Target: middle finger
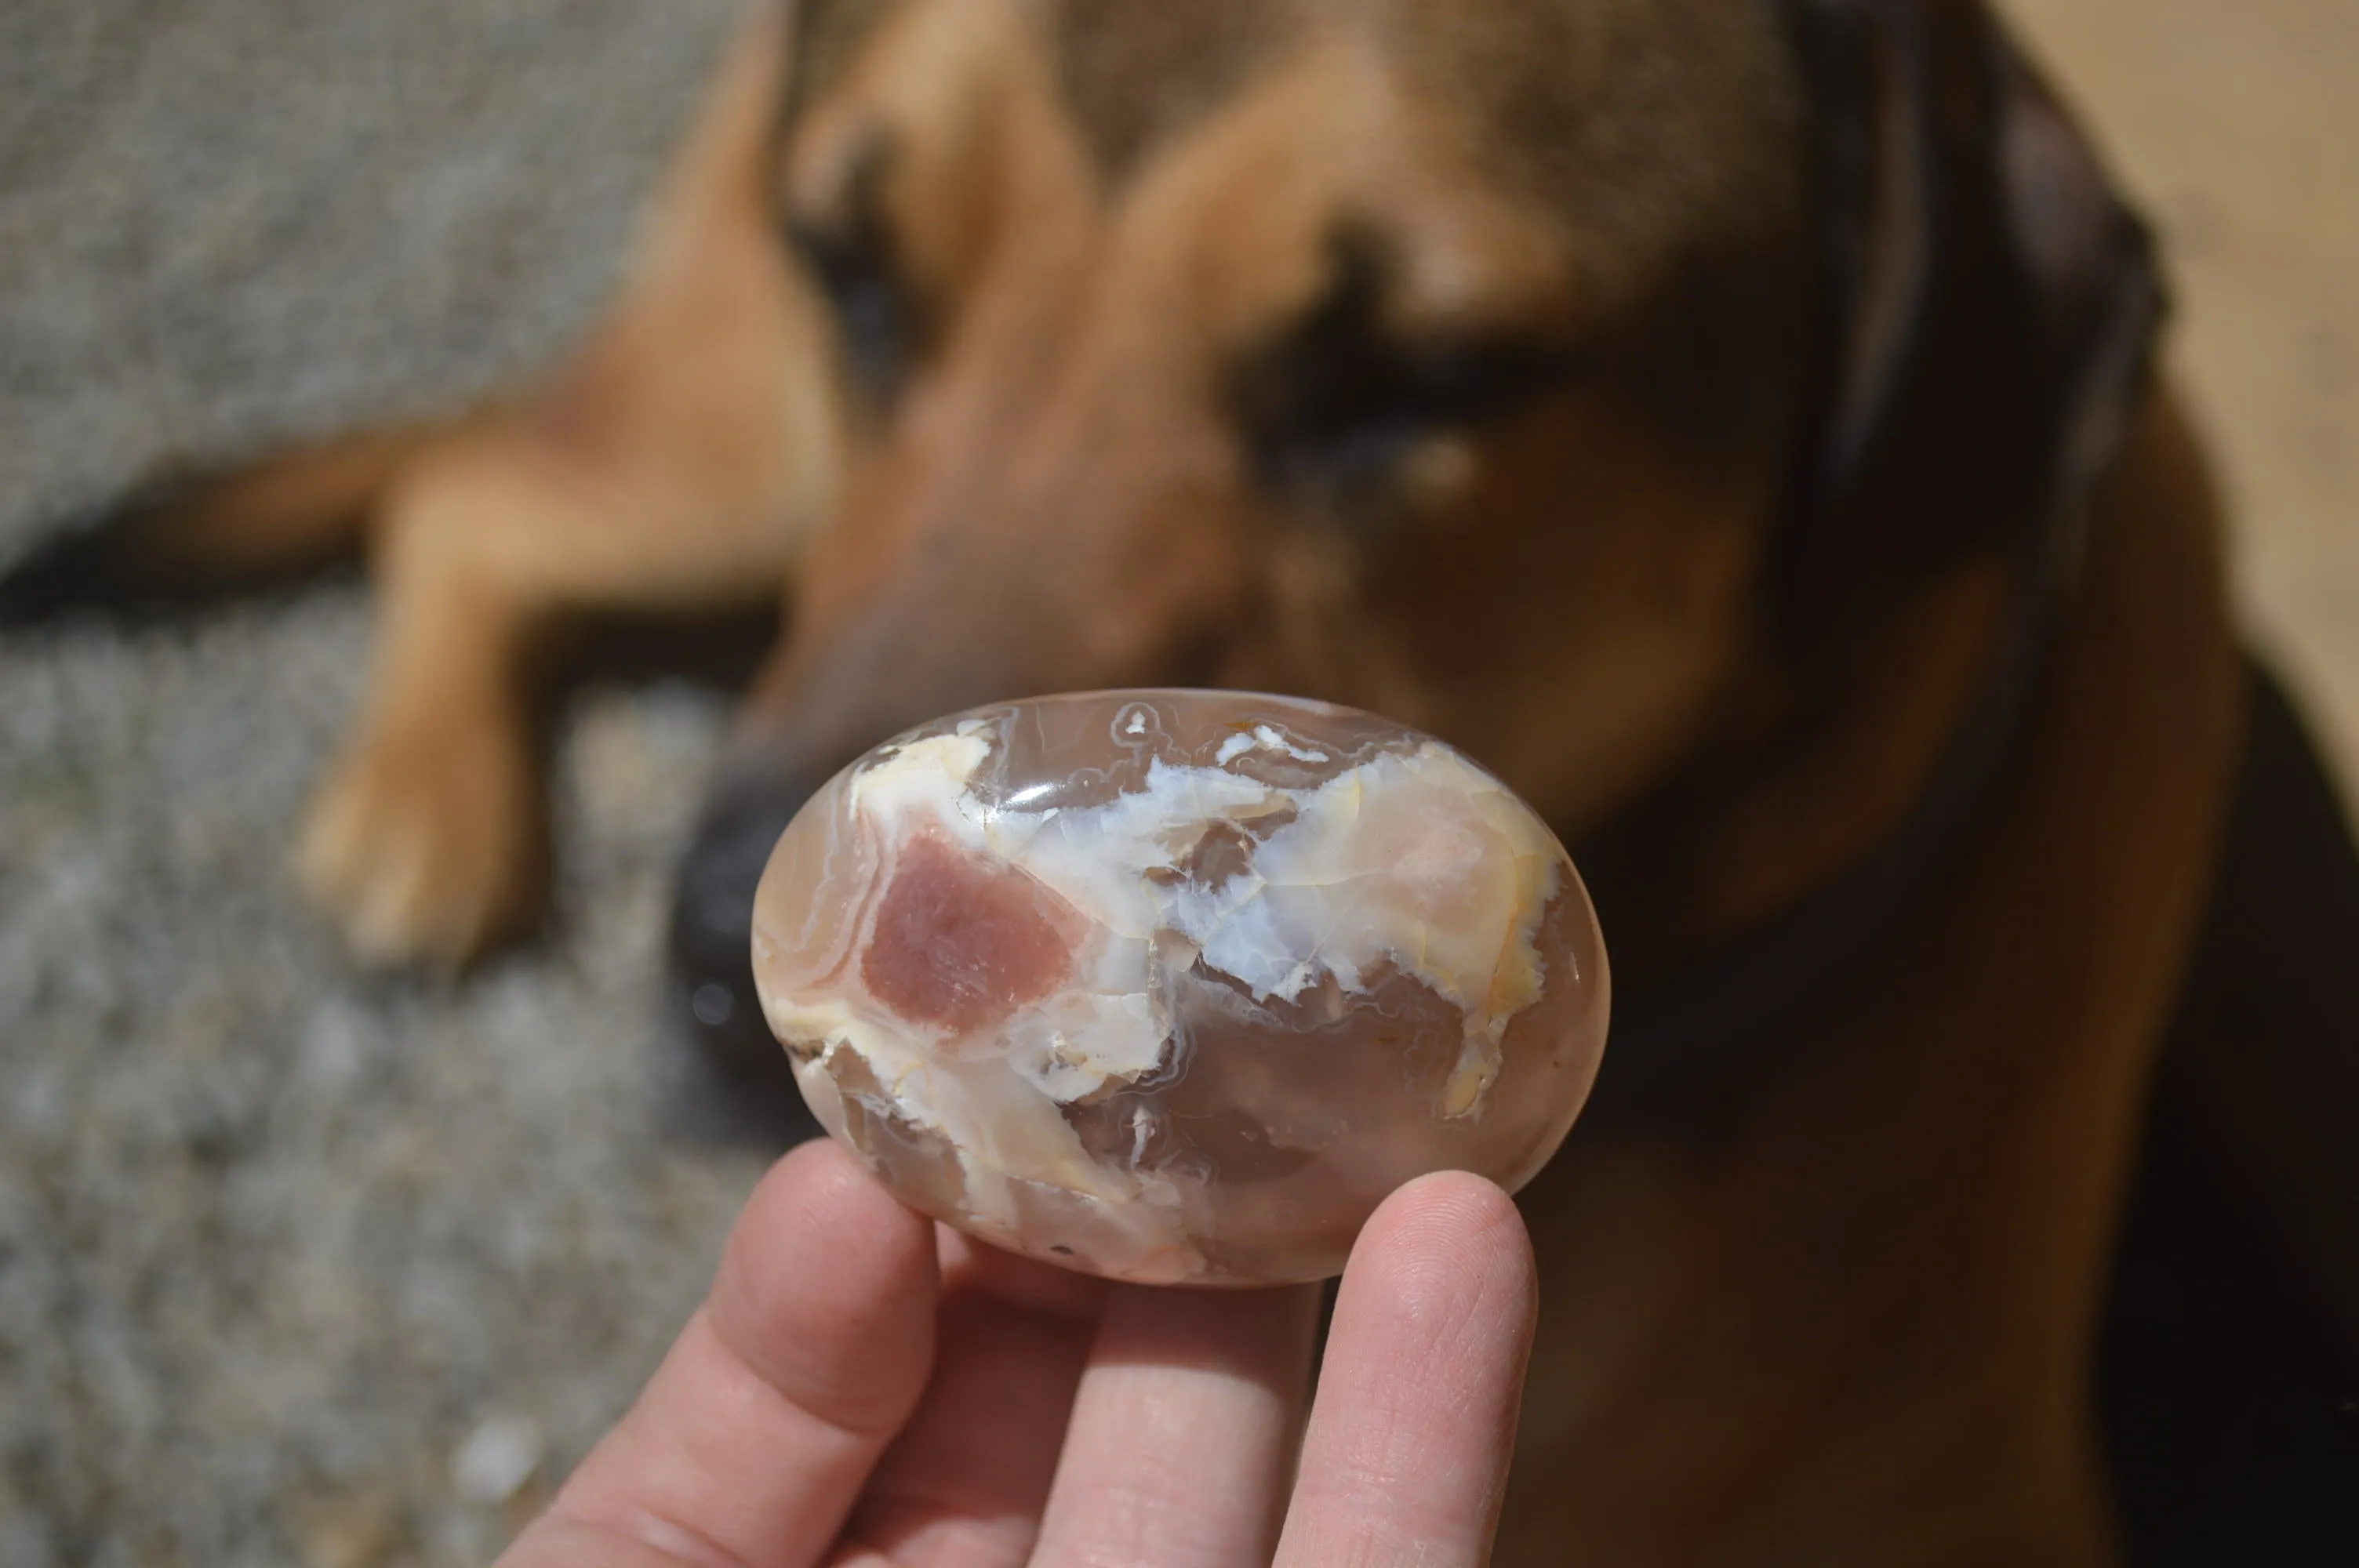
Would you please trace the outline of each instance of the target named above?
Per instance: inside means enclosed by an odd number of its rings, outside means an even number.
[[[1266,1562],[1274,1544],[1307,1387],[1318,1295],[1317,1286],[1238,1292],[1122,1286],[1112,1289],[1077,1396],[1033,1561],[1040,1568],[1117,1563],[1164,1568],[1218,1568]]]

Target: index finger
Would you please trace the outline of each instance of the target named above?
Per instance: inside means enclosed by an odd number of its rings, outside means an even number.
[[[552,1506],[502,1560],[506,1568],[610,1564],[811,1563],[829,1549],[878,1457],[915,1408],[932,1363],[937,1279],[932,1226],[889,1197],[842,1148],[823,1140],[788,1153],[758,1185],[734,1229],[712,1291],[632,1410],[567,1481]]]

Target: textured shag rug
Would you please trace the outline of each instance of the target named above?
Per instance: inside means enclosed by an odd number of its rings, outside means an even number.
[[[361,682],[369,610],[351,583],[215,606],[158,624],[92,618],[0,633],[0,1565],[479,1563],[627,1401],[691,1305],[761,1155],[667,1130],[671,1084],[656,1015],[665,882],[721,732],[725,699],[685,684],[586,691],[564,725],[558,765],[562,882],[552,935],[455,985],[356,975],[284,883],[289,827]],[[36,0],[0,7],[0,568],[159,473],[223,465],[298,439],[458,404],[538,372],[584,329],[616,275],[636,211],[745,4],[740,0],[429,0],[303,6],[267,0]]]

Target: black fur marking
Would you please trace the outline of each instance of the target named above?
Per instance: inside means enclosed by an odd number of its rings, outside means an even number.
[[[2267,672],[2256,672],[2245,754],[2218,885],[2169,1042],[2111,1282],[2098,1383],[2130,1561],[2163,1566],[2262,1563],[2303,1567],[2359,1562],[2359,1273],[2345,1263],[2359,1205],[2359,1157],[2349,1122],[2359,1099],[2359,1004],[2345,977],[2359,943],[2359,856],[2343,806],[2296,713]]]

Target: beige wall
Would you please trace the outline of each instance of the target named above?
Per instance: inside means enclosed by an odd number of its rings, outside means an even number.
[[[2179,305],[2170,359],[2214,447],[2230,493],[2244,616],[2256,640],[2294,680],[2321,734],[2334,746],[2347,797],[2359,801],[2359,0],[2000,0],[2064,89],[2079,104],[2165,238]]]

